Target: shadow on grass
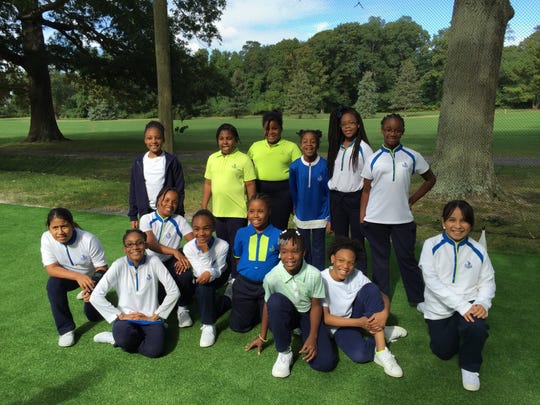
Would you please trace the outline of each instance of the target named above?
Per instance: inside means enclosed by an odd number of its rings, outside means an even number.
[[[104,377],[103,369],[103,365],[97,364],[91,371],[86,370],[71,378],[59,384],[53,385],[43,389],[31,398],[26,400],[20,400],[9,403],[12,405],[22,405],[54,403],[61,403],[79,397],[82,392],[88,390],[89,387],[100,385],[99,384]]]

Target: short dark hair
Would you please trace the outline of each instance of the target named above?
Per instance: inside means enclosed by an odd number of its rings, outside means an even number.
[[[262,120],[263,128],[267,128],[266,127],[269,122],[274,121],[281,127],[279,128],[283,128],[283,120],[282,113],[278,110],[271,110],[273,111],[268,111],[263,114]]]
[[[146,134],[146,131],[151,128],[155,128],[159,131],[162,138],[164,139],[165,137],[165,129],[163,125],[163,124],[158,121],[153,120],[149,122],[148,122],[145,127],[144,134]]]
[[[222,131],[227,131],[232,133],[234,137],[236,142],[240,142],[239,134],[237,128],[231,124],[225,123],[224,123],[217,128],[216,135],[216,142],[218,141],[219,135]]]
[[[125,242],[129,234],[130,235],[132,233],[136,233],[140,235],[143,239],[146,244],[147,238],[147,237],[146,233],[139,229],[129,229],[125,231],[125,232],[122,239],[123,245],[125,245]]]
[[[442,217],[443,221],[446,221],[454,211],[457,208],[459,208],[466,222],[472,226],[470,227],[474,227],[474,211],[471,205],[467,202],[463,200],[452,200],[447,203],[444,207],[442,213]]]
[[[336,236],[333,241],[328,248],[328,257],[335,255],[338,251],[343,249],[352,251],[355,255],[355,259],[362,257],[364,250],[362,244],[358,240],[349,238],[344,236]]]
[[[210,219],[212,226],[215,230],[216,226],[216,219],[212,212],[207,209],[199,209],[192,217],[192,223],[194,222],[195,218],[201,216],[201,217],[204,216]]]
[[[386,121],[393,118],[398,120],[401,124],[404,132],[405,130],[405,123],[403,117],[399,114],[395,113],[391,113],[383,117],[381,121],[381,128],[383,127]]]

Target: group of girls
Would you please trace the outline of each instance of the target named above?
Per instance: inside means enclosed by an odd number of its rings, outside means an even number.
[[[246,155],[238,150],[239,133],[232,125],[224,124],[215,132],[219,150],[208,158],[200,210],[193,215],[191,227],[183,216],[183,181],[174,180],[169,171],[182,174],[181,164],[160,149],[164,139],[162,125],[151,121],[145,130],[146,153],[135,159],[130,187],[130,218],[132,227],[123,237],[125,256],[115,261],[108,270],[104,252],[96,237],[80,229],[67,209],[51,209],[42,239],[43,263],[50,276],[47,289],[59,336],[59,346],[73,346],[75,325],[68,305],[67,292],[82,287],[86,317],[93,322],[103,317],[114,326],[111,332],[98,333],[93,340],[113,344],[125,350],[155,357],[164,354],[165,320],[176,306],[179,328],[193,325],[188,306],[195,294],[201,323],[200,347],[213,346],[217,335],[215,324],[218,317],[230,308],[229,326],[234,331],[247,332],[261,322],[261,331],[245,350],[258,347],[259,355],[270,328],[279,354],[271,373],[277,377],[288,377],[294,357],[290,347],[292,331],[299,327],[303,344],[300,352],[314,369],[324,371],[334,369],[336,358],[329,340],[331,334],[340,348],[355,362],[375,361],[390,376],[401,377],[403,373],[386,344],[408,334],[402,327],[385,325],[389,314],[389,272],[390,238],[394,246],[408,299],[424,312],[434,354],[446,360],[458,352],[464,388],[478,390],[481,350],[488,334],[485,319],[495,291],[493,272],[486,250],[469,237],[474,221],[471,207],[464,201],[448,203],[443,212],[444,233],[425,242],[420,264],[424,278],[414,257],[415,225],[409,208],[435,184],[435,177],[421,155],[399,143],[404,131],[404,120],[397,114],[387,115],[381,122],[383,145],[373,154],[360,115],[352,108],[341,106],[332,112],[330,120],[328,161],[317,154],[322,133],[317,130],[300,131],[300,149],[293,143],[280,138],[283,126],[281,114],[275,111],[263,115],[264,140],[253,144]],[[363,242],[364,235],[369,240],[373,261],[373,284],[364,274],[367,270]],[[325,229],[337,235],[328,252],[331,266],[325,270]],[[425,181],[409,198],[410,176],[418,172]],[[114,307],[105,297],[110,288],[117,290],[118,304]],[[287,229],[290,213],[298,229]],[[216,291],[227,284],[224,295],[217,296]],[[155,181],[164,185],[156,194]]]

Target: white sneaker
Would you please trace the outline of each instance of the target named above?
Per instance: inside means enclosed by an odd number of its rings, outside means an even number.
[[[384,351],[380,352],[376,352],[374,358],[374,362],[382,367],[383,367],[385,373],[390,376],[398,378],[403,376],[403,372],[401,368],[398,364],[393,355],[387,347]]]
[[[403,327],[397,326],[385,326],[384,329],[384,333],[387,344],[388,343],[394,342],[399,338],[407,336],[407,332]]]
[[[82,290],[77,294],[76,299],[81,300],[83,300],[84,290]]]
[[[113,345],[115,344],[115,341],[112,332],[102,332],[97,334],[96,334],[93,339],[95,343],[107,343]]]
[[[212,346],[215,342],[216,334],[216,330],[215,325],[209,325],[203,324],[201,328],[200,347],[208,347]]]
[[[273,366],[272,371],[272,376],[279,378],[284,378],[290,375],[290,367],[293,361],[293,353],[289,348],[289,351],[284,353],[279,352],[276,361]]]
[[[416,305],[416,309],[421,313],[424,314],[425,312],[425,302],[421,302]]]
[[[480,384],[479,373],[475,372],[471,372],[467,370],[463,369],[461,369],[462,375],[462,381],[464,389],[468,390],[469,391],[478,391],[480,388]]]
[[[74,330],[73,330],[59,336],[58,345],[61,347],[68,347],[74,345],[75,341]]]
[[[178,324],[179,328],[183,328],[192,326],[193,322],[190,316],[189,312],[190,311],[184,308],[186,307],[179,307],[177,312],[178,320]]]

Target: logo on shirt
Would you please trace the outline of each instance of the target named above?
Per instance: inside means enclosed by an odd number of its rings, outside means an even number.
[[[81,254],[81,259],[84,263],[85,262],[89,261],[89,257],[87,255],[83,254],[82,256]]]
[[[472,267],[472,265],[470,261],[467,261],[465,264],[465,268],[467,269],[471,269]]]
[[[172,238],[172,234],[169,232],[167,232],[165,236],[167,239],[171,239]]]
[[[152,275],[151,274],[147,274],[146,279],[147,280],[149,281],[152,280]]]
[[[402,165],[402,167],[407,168],[408,168],[408,166],[407,162],[403,162]]]
[[[318,182],[322,182],[323,178],[322,179],[322,175],[319,175],[317,179]]]
[[[269,249],[270,252],[272,252],[276,251],[275,247],[273,246],[272,245]]]
[[[237,164],[236,163],[232,165],[232,168],[235,169],[237,168]]]

